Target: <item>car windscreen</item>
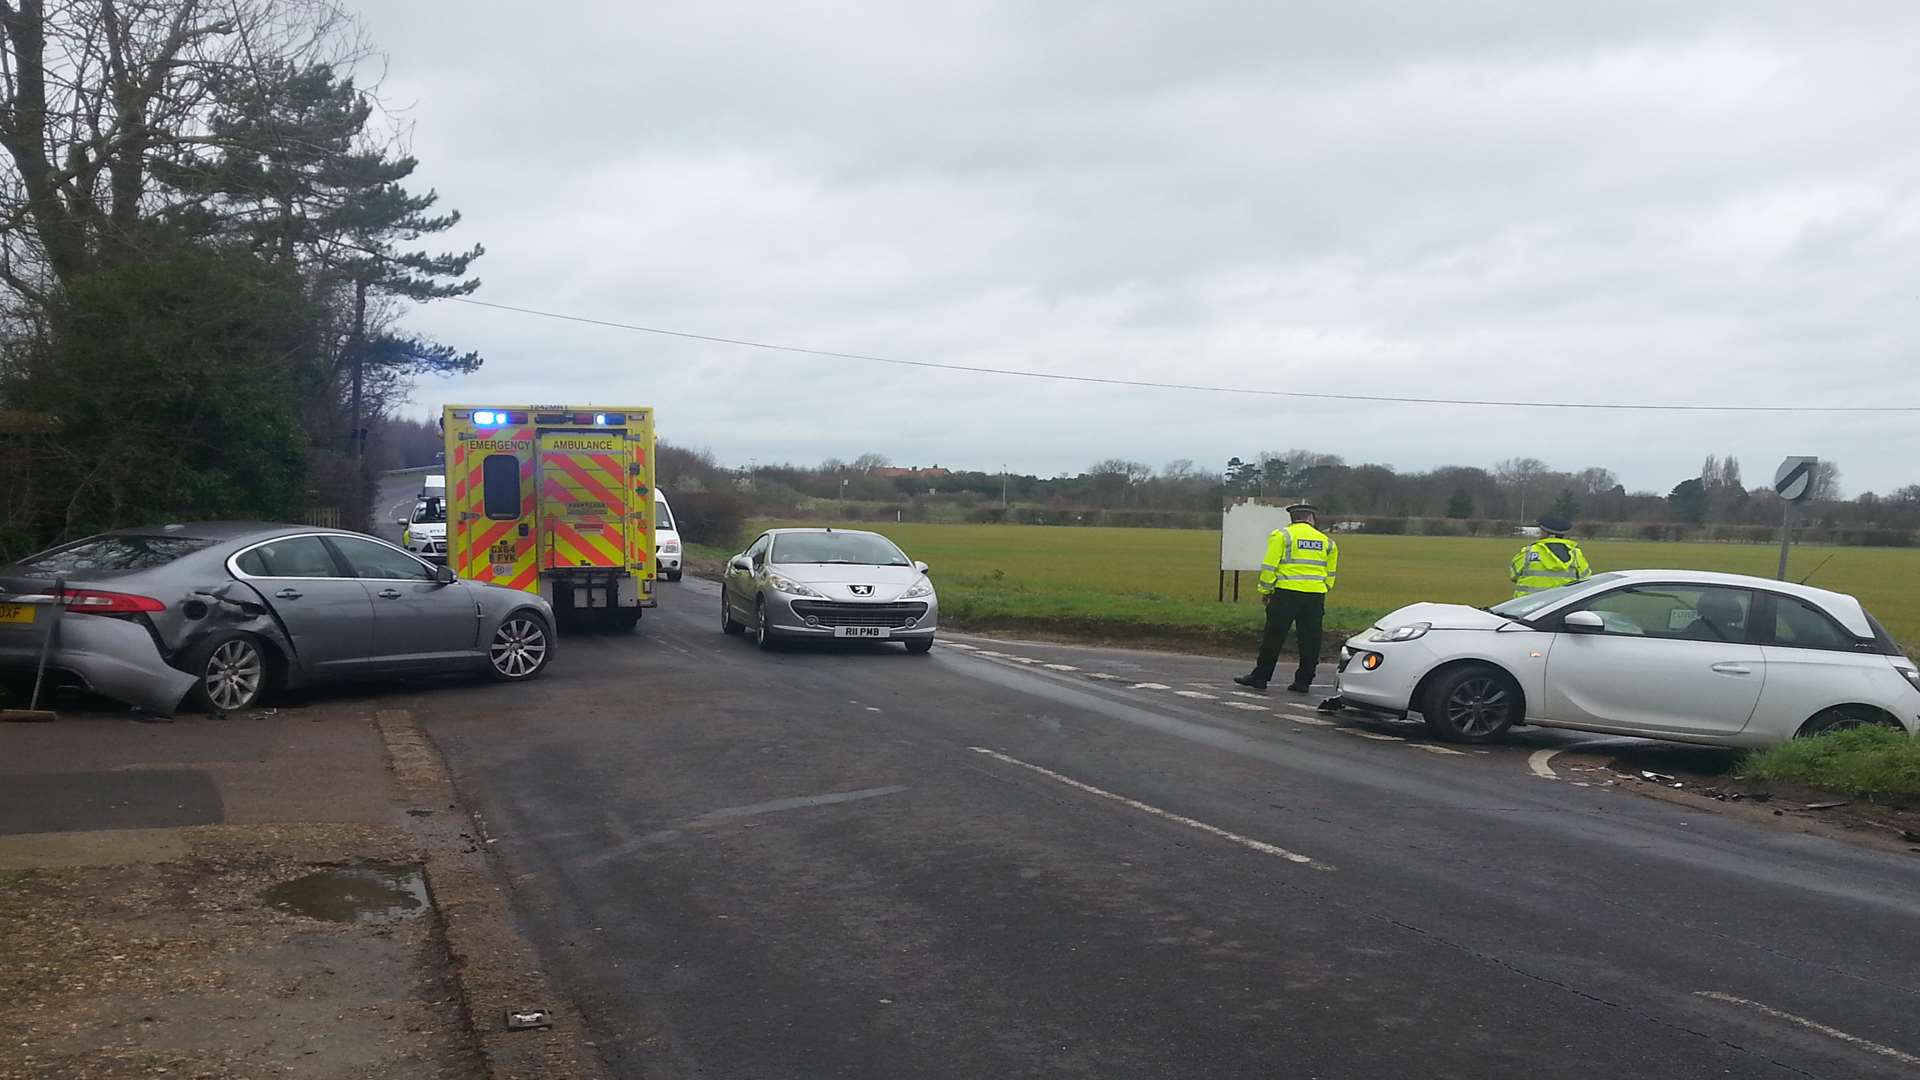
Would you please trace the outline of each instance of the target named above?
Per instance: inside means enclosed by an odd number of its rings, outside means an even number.
[[[32,574],[72,576],[91,573],[143,571],[165,566],[186,555],[210,546],[213,541],[197,538],[170,536],[108,535],[93,537],[30,557],[19,564],[20,568]]]
[[[907,566],[911,564],[897,548],[883,537],[868,533],[831,532],[827,533],[797,533],[780,535],[775,538],[771,560],[777,564],[814,563],[843,563],[865,565]]]
[[[670,508],[664,500],[656,500],[656,507],[657,513],[656,528],[671,530],[676,529]]]
[[[443,523],[447,520],[444,502],[438,498],[426,498],[416,503],[411,523]]]
[[[1602,586],[1622,579],[1623,575],[1616,573],[1601,573],[1575,584],[1548,589],[1512,599],[1487,609],[1493,613],[1517,620],[1525,620],[1535,613],[1563,602],[1578,591],[1583,592],[1593,586]]]

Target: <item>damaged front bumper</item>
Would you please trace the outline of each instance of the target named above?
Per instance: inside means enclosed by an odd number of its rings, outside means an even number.
[[[134,622],[95,615],[66,613],[45,604],[36,614],[35,633],[10,633],[0,636],[0,671],[12,682],[30,684],[39,665],[47,620],[58,619],[46,660],[49,684],[61,676],[91,691],[162,716],[173,715],[195,683],[195,678],[166,664],[149,630]]]

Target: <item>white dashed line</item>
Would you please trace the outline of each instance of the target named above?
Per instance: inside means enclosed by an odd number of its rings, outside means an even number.
[[[1338,728],[1340,733],[1352,735],[1358,737],[1379,741],[1385,741],[1406,742],[1403,737],[1372,732],[1351,728]]]
[[[980,649],[976,651],[976,655],[984,657],[997,658],[1006,658],[1007,654],[996,651]]]
[[[1776,1020],[1783,1020],[1858,1048],[1909,1066],[1920,1065],[1920,1057],[1876,1043],[1806,1018],[1795,1015],[1754,1001],[1718,991],[1696,991],[1695,996],[1720,1002],[1744,1007]]]
[[[1019,656],[1008,656],[1007,658],[1017,663],[1028,665],[1034,665],[1039,664],[1042,662],[1035,658]]]
[[[970,651],[979,651],[975,646],[954,642],[941,642],[945,647],[955,649]]]
[[[1024,768],[1088,794],[1114,801],[1133,809],[1224,839],[1255,851],[1321,870],[1333,870],[1332,866],[1295,852],[1174,813],[1081,782],[1056,772],[983,747],[974,746],[968,749],[1008,764]]]
[[[1105,681],[1117,681],[1122,677],[1106,673],[1097,672],[1087,673],[1088,678]]]
[[[1227,707],[1240,710],[1266,712],[1271,710],[1266,706],[1249,702],[1227,701],[1222,703]]]
[[[1310,716],[1296,716],[1287,717],[1294,722],[1313,726],[1330,727],[1336,726],[1334,722],[1316,717]]]
[[[1268,695],[1252,691],[1244,690],[1234,690],[1229,692],[1239,697],[1251,698],[1259,700],[1266,700]]]
[[[1195,690],[1178,690],[1174,692],[1176,695],[1192,699],[1205,700],[1218,700],[1217,695]]]
[[[1424,751],[1437,754],[1459,756],[1467,756],[1464,752],[1446,747],[1425,743],[1411,743],[1413,747]]]
[[[1064,672],[1075,672],[1081,670],[1075,666],[1063,664],[1046,664],[1042,665],[1049,670]]]
[[[1132,685],[1131,689],[1139,689],[1166,690],[1171,688],[1166,684],[1151,682],[1143,682]]]

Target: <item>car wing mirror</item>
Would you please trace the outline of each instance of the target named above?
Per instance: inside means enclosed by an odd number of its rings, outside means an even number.
[[[923,575],[930,575],[930,569],[927,563],[916,560],[913,564],[916,570]]]
[[[1577,611],[1564,616],[1563,625],[1568,632],[1577,633],[1596,634],[1604,631],[1605,623],[1599,615],[1591,611]]]
[[[443,565],[436,568],[435,580],[440,584],[445,585],[453,584],[457,580],[457,576],[453,570],[448,566]]]
[[[730,571],[746,572],[750,572],[752,568],[750,560],[744,555],[739,555],[730,560],[728,567]]]

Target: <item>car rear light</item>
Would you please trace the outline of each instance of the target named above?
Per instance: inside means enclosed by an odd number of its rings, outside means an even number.
[[[167,609],[160,601],[144,596],[94,590],[70,589],[62,593],[63,604],[71,611],[90,614],[113,615],[163,612]]]

